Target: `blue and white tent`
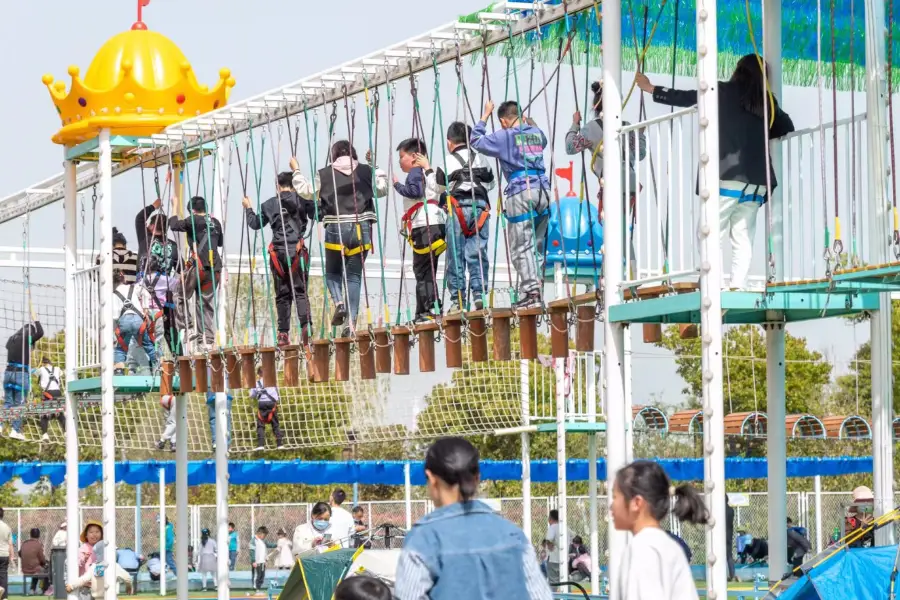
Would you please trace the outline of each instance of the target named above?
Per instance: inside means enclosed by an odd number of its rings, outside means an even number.
[[[777,595],[771,593],[768,598],[778,598],[778,600],[884,600],[888,598],[891,574],[894,568],[898,550],[898,546],[883,546],[873,548],[841,549],[833,556],[818,564]]]

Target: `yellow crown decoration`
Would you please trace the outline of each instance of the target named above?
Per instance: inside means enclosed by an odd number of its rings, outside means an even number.
[[[94,58],[83,80],[79,78],[79,68],[71,65],[68,70],[73,82],[67,94],[65,82],[55,81],[52,75],[44,75],[42,81],[48,88],[63,126],[52,138],[55,143],[70,146],[96,138],[102,128],[109,128],[112,135],[144,137],[161,132],[165,127],[219,108],[225,105],[235,81],[228,69],[220,69],[218,82],[212,89],[199,83],[191,66],[182,52],[171,40],[161,34],[149,30],[139,21],[131,30],[118,34],[106,42]]]

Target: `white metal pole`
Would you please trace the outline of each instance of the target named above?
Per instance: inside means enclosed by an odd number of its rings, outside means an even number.
[[[626,434],[628,418],[625,413],[624,358],[624,325],[610,321],[608,308],[621,302],[618,286],[624,279],[624,233],[621,227],[615,226],[605,229],[603,270],[604,282],[604,338],[602,367],[604,372],[604,394],[607,416],[607,497],[610,508],[616,472],[627,463]],[[603,102],[603,143],[605,148],[619,148],[618,133],[622,125],[621,58],[622,35],[621,28],[621,2],[603,2],[602,9]],[[616,151],[603,152],[604,196],[611,199],[604,204],[606,222],[618,224],[625,221],[624,207],[622,201],[621,157]],[[626,534],[609,527],[608,566],[610,574],[610,595],[617,598],[620,594],[617,575],[627,543]]]
[[[589,488],[589,545],[591,561],[591,589],[593,593],[598,594],[600,577],[599,560],[598,483],[597,465],[598,455],[598,437],[596,433],[588,433]],[[586,391],[588,406],[588,422],[597,423],[597,410],[598,402],[596,384],[596,355],[592,352],[586,355],[585,359],[586,371],[584,377],[586,384]]]
[[[523,531],[527,539],[532,543],[532,532],[533,528],[532,517],[531,463],[530,442],[530,434],[524,431],[521,435],[522,463],[522,523]],[[529,361],[523,360],[520,363],[520,387],[522,410],[522,426],[530,426],[530,399],[529,376]]]
[[[112,200],[111,196],[112,160],[109,129],[101,129],[99,136],[99,167],[100,175],[98,208],[100,236],[100,269],[99,273],[100,289],[100,349],[101,375],[102,469],[103,520],[104,527],[105,557],[110,564],[115,563],[116,551],[115,421],[115,391],[113,387],[113,365],[114,319],[110,300],[113,294],[112,245]],[[118,587],[115,578],[106,578],[104,598],[108,600],[116,600]]]
[[[165,596],[167,592],[167,575],[165,545],[166,517],[166,492],[165,469],[160,467],[159,472],[159,551],[161,563],[160,588],[160,595]]]
[[[784,574],[787,563],[786,545],[787,541],[786,518],[787,496],[786,473],[786,431],[784,426],[772,426],[767,429],[768,516],[768,537],[770,541],[769,580],[773,582],[779,580]],[[785,378],[786,374],[785,349],[785,326],[780,321],[764,325],[767,351],[767,412],[770,423],[781,424],[785,422],[786,414]],[[765,0],[763,7],[764,11],[763,39],[769,86],[777,99],[782,97],[782,65],[781,0]],[[774,274],[777,281],[784,280],[784,249],[783,220],[784,210],[780,188],[776,188],[766,209],[772,211],[772,227],[771,236],[773,244]],[[781,143],[775,142],[770,144],[771,158],[777,181],[782,178]],[[773,314],[773,321],[778,317]]]
[[[868,186],[870,202],[870,219],[874,221],[874,230],[869,237],[870,263],[881,264],[891,260],[884,242],[889,239],[891,216],[885,187],[887,172],[885,148],[889,133],[886,123],[887,90],[884,77],[886,44],[885,3],[872,0],[865,0],[866,18],[866,62],[867,68],[866,93],[868,128]],[[873,314],[869,324],[871,329],[873,448],[875,515],[880,516],[891,510],[893,503],[892,372],[892,306],[890,293],[881,293],[879,301],[880,309]],[[889,545],[893,543],[894,531],[893,527],[882,527],[876,531],[876,545]]]
[[[727,595],[727,574],[725,516],[724,425],[722,366],[722,317],[721,304],[722,260],[719,244],[719,136],[717,63],[718,57],[716,0],[707,0],[697,4],[697,71],[700,166],[698,187],[701,219],[700,229],[701,349],[704,455],[704,483],[711,520],[706,536],[707,568],[707,596],[713,598]]]
[[[74,532],[81,530],[79,514],[79,457],[77,423],[77,398],[69,390],[68,384],[65,389],[66,461],[66,518],[68,529],[71,533],[67,538],[66,554],[67,560],[66,575],[68,581],[74,581],[78,576],[78,559],[79,541]],[[65,294],[65,331],[66,339],[72,340],[77,338],[78,324],[76,318],[76,291],[75,281],[77,265],[77,203],[76,166],[74,162],[66,160],[64,164],[65,174],[65,223],[64,241],[66,281]],[[65,378],[68,383],[76,380],[77,343],[68,343],[65,347]],[[68,600],[77,600],[77,593],[71,593]]]
[[[216,506],[217,540],[220,550],[217,556],[217,592],[218,600],[230,600],[229,555],[227,551],[229,535],[228,529],[229,515],[228,507],[229,487],[228,458],[227,454],[230,443],[230,433],[228,425],[230,421],[227,399],[227,392],[215,394],[216,432],[215,462],[216,478]],[[227,150],[224,142],[220,141],[217,145],[217,174],[215,196],[218,201],[216,209],[223,226],[227,231],[225,191],[228,187],[225,180],[228,176],[225,158]],[[218,301],[217,346],[221,347],[226,335],[227,294],[226,294],[228,278],[227,265],[223,265],[221,280],[218,284]]]
[[[566,386],[568,357],[555,359],[554,363],[555,377],[556,419],[557,435],[556,439],[557,469],[557,485],[559,528],[558,544],[555,550],[559,564],[559,581],[568,581],[568,551],[567,484],[566,464],[567,460],[566,443],[567,399]],[[556,286],[556,298],[565,297],[566,291],[562,268],[562,264],[556,264],[554,271],[554,278]]]
[[[814,477],[814,496],[816,521],[815,525],[816,545],[816,554],[823,552],[822,501],[821,476],[818,475]]]
[[[405,519],[405,523],[407,531],[411,529],[412,525],[411,484],[411,470],[410,463],[407,461],[404,465],[404,497]]]
[[[625,442],[626,463],[631,463],[634,459],[633,414],[633,403],[634,405],[632,382],[632,335],[630,326],[626,325],[623,331],[623,373],[624,405],[626,424],[625,436],[626,444]]]
[[[176,485],[175,528],[176,532],[175,557],[177,573],[176,582],[177,598],[188,598],[189,587],[188,572],[188,549],[190,532],[189,527],[188,494],[188,464],[187,447],[188,443],[187,422],[187,410],[188,394],[182,394],[178,396],[176,408]]]

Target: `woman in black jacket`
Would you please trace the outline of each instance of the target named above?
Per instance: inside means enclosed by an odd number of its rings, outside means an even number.
[[[758,208],[767,201],[767,171],[772,191],[777,185],[774,170],[766,154],[767,140],[776,139],[794,131],[793,121],[778,105],[777,99],[766,90],[762,67],[762,59],[753,53],[739,59],[730,80],[718,82],[719,122],[720,201],[720,225],[722,237],[729,236],[732,244],[731,290],[745,288],[752,257],[752,245],[755,234]],[[697,90],[677,90],[653,85],[643,73],[636,73],[636,85],[646,92],[651,93],[655,102],[672,106],[687,107],[697,104]],[[768,137],[765,131],[764,118],[769,120]]]

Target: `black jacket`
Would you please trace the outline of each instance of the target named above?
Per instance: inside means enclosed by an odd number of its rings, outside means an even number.
[[[334,223],[353,223],[359,221],[374,221],[376,217],[374,205],[375,171],[368,165],[360,164],[353,171],[351,177],[329,165],[319,171],[320,186],[319,195],[320,202],[319,217],[325,224]]]
[[[728,81],[720,81],[718,91],[719,115],[719,146],[720,180],[742,182],[752,186],[766,186],[766,144],[762,118],[747,111],[741,105],[740,91],[736,85]],[[697,104],[697,90],[677,90],[656,86],[653,93],[654,102],[673,106],[688,107]],[[776,139],[794,131],[794,125],[790,117],[778,105],[776,99],[774,121],[769,128],[769,139]],[[774,170],[769,162],[768,167],[773,191],[777,186]]]
[[[277,250],[286,246],[293,247],[303,238],[308,222],[316,212],[313,203],[301,198],[293,191],[281,191],[279,197],[273,197],[261,204],[259,216],[252,208],[245,209],[246,219],[249,227],[254,230],[259,230],[266,225],[270,225],[272,233],[272,243]]]
[[[9,338],[6,344],[8,364],[25,365],[30,365],[30,354],[34,346],[44,335],[44,331],[40,322],[36,320],[32,323],[27,323]]]
[[[170,217],[169,224],[169,229],[174,232],[185,232],[193,256],[203,268],[212,268],[219,271],[222,266],[221,256],[218,250],[223,246],[223,230],[220,222],[215,218],[208,215],[198,215],[192,214],[187,218],[182,220],[175,216]],[[212,264],[210,264],[210,250],[212,250]]]

